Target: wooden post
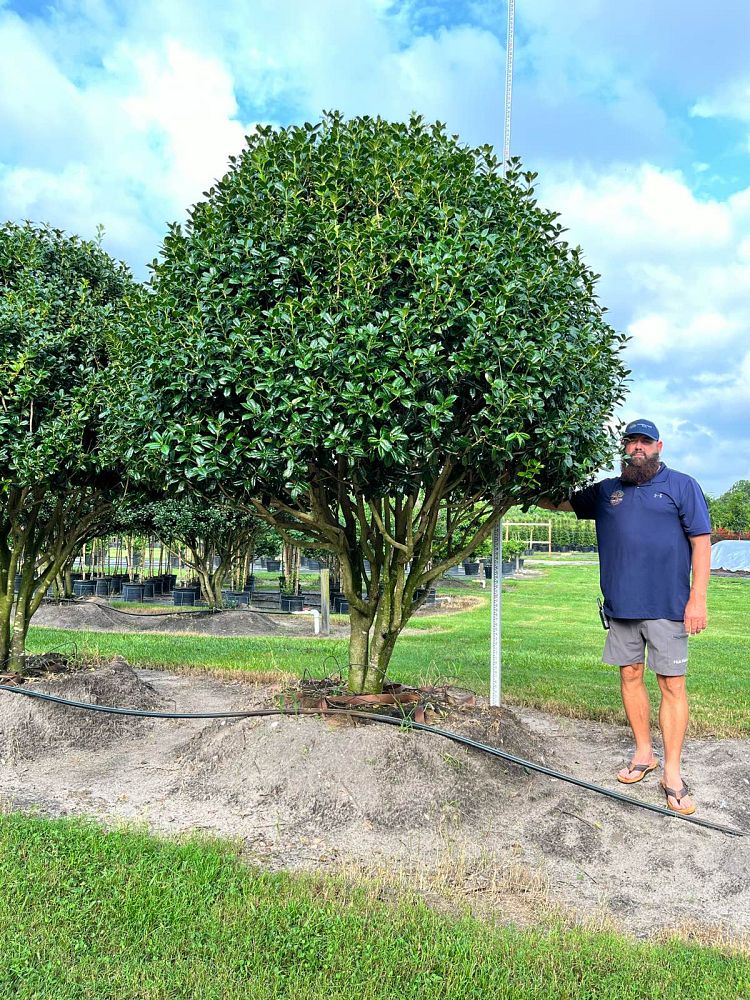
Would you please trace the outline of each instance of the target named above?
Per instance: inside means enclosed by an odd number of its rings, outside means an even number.
[[[323,636],[330,636],[330,570],[327,568],[321,568],[320,573],[321,609],[320,634]]]

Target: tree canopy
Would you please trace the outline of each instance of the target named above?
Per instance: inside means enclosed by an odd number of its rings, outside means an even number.
[[[537,205],[532,180],[515,160],[505,177],[490,147],[471,149],[416,116],[407,124],[329,114],[318,124],[279,130],[260,128],[226,174],[193,209],[186,226],[172,225],[153,273],[150,327],[138,337],[142,358],[133,420],[152,427],[150,453],[189,481],[219,487],[284,531],[302,531],[311,542],[338,555],[352,614],[349,685],[358,690],[379,690],[396,637],[412,612],[418,592],[482,541],[508,505],[570,490],[607,461],[614,441],[606,426],[623,391],[622,338],[607,324],[581,251],[567,243],[555,214]],[[442,513],[444,517],[440,557],[435,559],[431,544]]]
[[[52,580],[80,543],[104,531],[114,495],[123,479],[122,466],[106,437],[108,422],[118,419],[126,390],[118,360],[123,329],[132,322],[132,309],[142,294],[124,265],[115,262],[97,245],[49,228],[7,223],[0,227],[0,659],[21,667],[28,622]],[[14,589],[17,575],[21,577],[14,609]]]

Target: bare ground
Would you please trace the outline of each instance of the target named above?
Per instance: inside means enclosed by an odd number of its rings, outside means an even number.
[[[108,825],[136,822],[168,836],[195,830],[237,839],[247,859],[269,868],[341,871],[409,884],[439,905],[467,905],[497,920],[537,919],[541,910],[561,908],[573,918],[603,920],[641,938],[680,928],[750,949],[750,838],[732,837],[641,810],[463,748],[435,735],[370,723],[354,724],[311,717],[276,717],[209,721],[143,720],[83,712],[0,691],[0,785],[5,809],[33,809],[50,816],[90,816]],[[616,725],[561,718],[530,709],[491,709],[480,699],[475,707],[455,708],[436,724],[606,787],[622,790],[613,776],[630,751],[629,731]],[[245,710],[279,704],[280,687],[155,671],[133,671],[123,660],[94,670],[40,679],[32,686],[76,700],[138,708],[189,711]],[[750,831],[750,782],[746,741],[693,739],[686,746],[685,771],[704,818]],[[635,799],[661,804],[656,773],[625,791]]]

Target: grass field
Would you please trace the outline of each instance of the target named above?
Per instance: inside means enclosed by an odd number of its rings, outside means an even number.
[[[597,566],[564,564],[561,559],[557,565],[541,568],[540,575],[506,582],[503,598],[503,696],[509,702],[522,703],[577,716],[623,721],[616,670],[600,663],[603,635],[595,605],[598,588]],[[78,632],[31,627],[29,649],[34,653],[74,642],[80,651],[104,657],[121,654],[134,664],[146,666],[186,667],[300,674],[306,670],[317,677],[346,669],[346,641],[305,638],[223,638],[195,636]],[[750,649],[750,582],[725,578],[712,579],[709,596],[710,629],[691,640],[689,678],[693,735],[750,736],[750,675],[747,660]],[[489,682],[489,593],[463,583],[461,592],[478,595],[482,605],[468,612],[413,618],[410,625],[417,633],[403,636],[397,644],[391,668],[391,678],[413,684],[440,683],[446,680],[487,694]],[[653,675],[647,680],[655,691]]]
[[[243,867],[228,845],[196,841],[178,844],[123,830],[106,834],[89,824],[12,815],[0,817],[0,931],[5,945],[0,952],[0,996],[20,1000],[238,1000],[360,998],[364,1000],[468,1000],[596,998],[600,1000],[643,1000],[681,996],[696,1000],[737,1000],[750,994],[750,963],[746,958],[675,941],[659,944],[636,943],[611,932],[596,932],[555,923],[531,930],[489,926],[469,917],[435,913],[416,897],[389,895],[382,884],[263,872]]]

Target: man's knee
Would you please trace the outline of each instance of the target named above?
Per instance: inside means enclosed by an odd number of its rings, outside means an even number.
[[[620,667],[620,673],[623,684],[632,684],[642,682],[644,673],[644,663],[631,664]]]
[[[662,675],[657,674],[657,678],[662,694],[669,697],[681,697],[685,694],[686,686],[686,680],[685,675],[676,676]]]

